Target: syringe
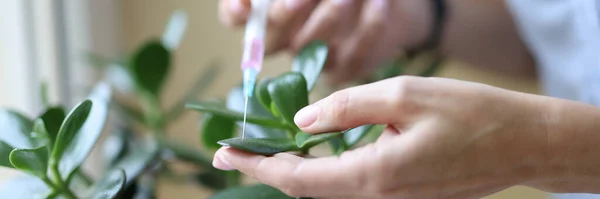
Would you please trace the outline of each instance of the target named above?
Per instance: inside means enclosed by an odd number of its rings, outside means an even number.
[[[271,0],[251,0],[252,8],[246,24],[246,28],[244,37],[243,54],[241,65],[241,69],[243,73],[243,90],[245,98],[243,127],[242,132],[242,138],[245,138],[246,116],[247,114],[248,100],[252,97],[258,73],[261,71],[263,63],[263,59],[265,51],[265,38],[268,20],[268,12]]]

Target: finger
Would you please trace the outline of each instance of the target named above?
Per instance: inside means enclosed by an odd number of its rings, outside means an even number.
[[[321,2],[297,35],[292,41],[291,48],[297,51],[310,42],[314,40],[321,40],[330,43],[331,40],[342,26],[343,22],[350,22],[352,21],[350,12],[357,7],[362,2],[355,0],[333,0],[329,1],[325,1]]]
[[[381,38],[384,28],[384,22],[388,7],[388,1],[380,0],[364,1],[362,13],[356,28],[348,38],[344,40],[338,50],[339,50],[336,62],[336,66],[341,66],[335,68],[335,75],[331,76],[330,82],[337,84],[346,82],[356,78],[362,74],[363,74],[362,68],[366,63],[368,57],[372,55],[371,52],[375,49],[376,45]]]
[[[332,196],[351,193],[356,193],[362,187],[360,177],[365,175],[366,169],[362,169],[360,165],[365,162],[365,158],[369,156],[357,150],[348,155],[339,157],[331,157],[312,159],[306,159],[286,153],[277,154],[271,157],[256,155],[229,148],[223,148],[217,151],[216,156],[223,159],[232,167],[266,184],[276,188],[291,196],[302,197],[321,197]]]
[[[425,81],[418,77],[399,77],[384,80],[369,84],[349,88],[336,92],[314,104],[308,106],[298,111],[294,119],[299,128],[306,132],[311,133],[330,132],[341,131],[351,128],[368,124],[396,124],[400,126],[418,117],[419,105],[415,99],[419,98],[412,96],[417,94],[418,90],[413,88],[412,84],[419,84]]]
[[[269,24],[267,28],[267,40],[265,50],[265,54],[272,54],[284,48],[289,47],[291,39],[310,16],[312,10],[320,3],[316,0],[278,0],[273,2],[269,11]]]
[[[251,0],[220,0],[219,7],[219,16],[221,23],[228,27],[234,28],[244,24],[250,12],[251,8]]]

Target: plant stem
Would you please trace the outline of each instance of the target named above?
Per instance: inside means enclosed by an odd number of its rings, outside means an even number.
[[[176,143],[172,141],[168,140],[168,139],[161,135],[156,137],[161,147],[171,150],[179,159],[183,160],[202,166],[206,168],[212,168],[212,161],[206,157],[198,151],[188,146],[181,143]]]
[[[51,176],[54,181],[52,184],[54,184],[66,198],[73,199],[77,199],[76,195],[70,190],[68,186],[62,179],[59,170],[57,161],[51,160],[50,163],[50,172]]]
[[[84,183],[89,186],[89,185],[93,184],[93,182],[89,176],[88,176],[84,173],[80,171],[76,173],[77,176],[82,179]]]

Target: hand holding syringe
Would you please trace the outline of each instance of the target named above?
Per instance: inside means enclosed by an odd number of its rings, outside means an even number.
[[[243,73],[243,90],[245,98],[244,118],[242,134],[243,139],[245,135],[246,117],[248,100],[252,97],[258,73],[261,71],[263,62],[265,43],[265,38],[268,20],[268,11],[271,1],[272,0],[252,0],[252,10],[248,19],[245,32],[244,39],[243,55],[241,65],[241,69]]]

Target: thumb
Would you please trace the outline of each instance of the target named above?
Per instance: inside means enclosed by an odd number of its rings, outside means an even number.
[[[294,119],[297,126],[302,130],[309,133],[331,132],[340,131],[368,124],[392,124],[401,125],[409,119],[409,116],[413,117],[415,109],[407,95],[407,81],[402,77],[398,77],[380,81],[373,83],[349,88],[336,92],[314,104],[308,106],[302,109],[296,114]]]

